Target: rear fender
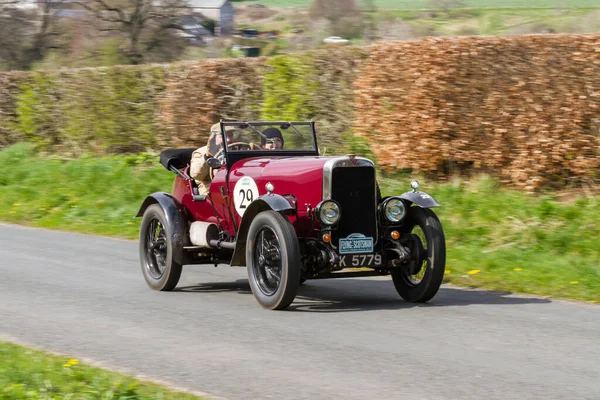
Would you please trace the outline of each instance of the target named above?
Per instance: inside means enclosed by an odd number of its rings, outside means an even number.
[[[419,206],[425,208],[440,207],[439,203],[431,196],[425,192],[415,191],[409,191],[397,197],[406,200]]]
[[[188,221],[186,217],[186,211],[184,207],[168,193],[160,192],[155,192],[147,197],[142,204],[136,216],[137,217],[142,216],[147,208],[153,204],[159,204],[165,214],[173,245],[173,257],[176,262],[182,264],[186,264],[187,260],[184,252],[183,247],[189,245],[188,226]]]
[[[236,239],[236,245],[230,266],[246,266],[246,250],[247,236],[251,223],[256,215],[264,211],[272,210],[287,215],[296,213],[295,203],[280,195],[274,194],[266,194],[258,198],[249,205],[243,215]]]

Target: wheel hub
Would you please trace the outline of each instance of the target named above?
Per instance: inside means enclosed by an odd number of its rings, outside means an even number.
[[[412,234],[411,237],[410,252],[411,256],[408,265],[409,270],[411,275],[417,274],[421,269],[424,260],[426,256],[426,251],[421,240],[419,236]]]

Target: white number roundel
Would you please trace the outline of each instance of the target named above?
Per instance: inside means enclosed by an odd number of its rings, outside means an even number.
[[[238,214],[242,216],[249,205],[252,201],[256,200],[259,196],[258,188],[255,182],[252,178],[248,176],[243,176],[236,184],[234,190],[234,202],[235,208]]]

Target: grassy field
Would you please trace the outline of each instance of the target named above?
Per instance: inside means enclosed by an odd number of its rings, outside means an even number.
[[[501,10],[502,9],[490,10],[477,9],[479,10],[453,11],[450,16],[439,16],[435,18],[421,18],[419,12],[411,11],[396,11],[391,14],[401,18],[405,21],[413,23],[417,26],[427,27],[432,31],[436,31],[444,35],[456,35],[465,34],[488,35],[521,34],[547,32],[570,32],[574,33],[595,32],[600,31],[600,11],[591,11],[587,9],[570,9],[557,12],[552,9],[542,9],[538,10],[530,9],[517,10],[513,9]]]
[[[566,8],[589,7],[600,7],[600,0],[533,0],[529,1],[519,0],[463,0],[464,8]],[[375,7],[389,9],[426,9],[431,8],[431,2],[428,0],[374,0]],[[239,1],[235,3],[240,5],[257,4],[262,4],[271,7],[276,7],[283,8],[287,7],[294,8],[308,8],[312,4],[312,0],[249,0],[245,1]]]
[[[89,399],[134,400],[158,399],[165,400],[202,400],[190,394],[171,391],[164,387],[152,383],[140,381],[128,376],[108,371],[81,363],[76,359],[54,355],[5,342],[0,342],[0,399],[9,399],[13,400],[24,399]]]
[[[554,1],[532,3],[525,7],[512,7],[520,2],[502,1],[472,1],[473,8],[464,8],[454,9],[447,12],[436,10],[425,11],[415,6],[418,2],[398,2],[381,0],[374,17],[378,37],[383,40],[408,40],[428,36],[513,35],[543,33],[591,33],[600,32],[600,0],[567,2]],[[310,6],[310,1],[290,0],[290,4],[283,0],[272,0],[259,3],[274,6],[295,4],[298,8],[272,8],[268,10],[247,8],[239,9],[235,19],[240,27],[281,31],[287,39],[308,36],[318,41],[334,32],[314,23],[310,17],[307,9],[298,9]],[[363,44],[363,38],[350,31],[345,33],[341,31],[339,35],[352,39],[352,44]],[[297,35],[292,33],[299,28],[305,31]],[[251,2],[238,3],[246,4]]]
[[[600,223],[600,196],[583,194],[565,201],[555,194],[533,196],[503,187],[493,179],[482,177],[468,181],[455,181],[443,184],[421,180],[422,189],[436,198],[443,207],[436,209],[445,230],[448,250],[446,282],[469,286],[600,302]],[[18,145],[0,151],[0,165],[5,166],[0,181],[0,220],[20,224],[133,239],[137,238],[140,219],[133,218],[146,195],[156,191],[170,191],[174,176],[157,163],[157,157],[137,156],[123,156],[101,159],[86,157],[68,162],[36,156],[30,146]],[[381,177],[382,194],[397,194],[408,190],[408,177]]]

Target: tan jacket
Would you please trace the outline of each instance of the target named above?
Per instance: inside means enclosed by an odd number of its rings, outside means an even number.
[[[204,146],[194,151],[192,154],[190,169],[190,176],[194,179],[198,186],[198,190],[199,194],[208,194],[212,176],[211,178],[210,168],[206,161],[210,156],[208,152],[208,146]]]

